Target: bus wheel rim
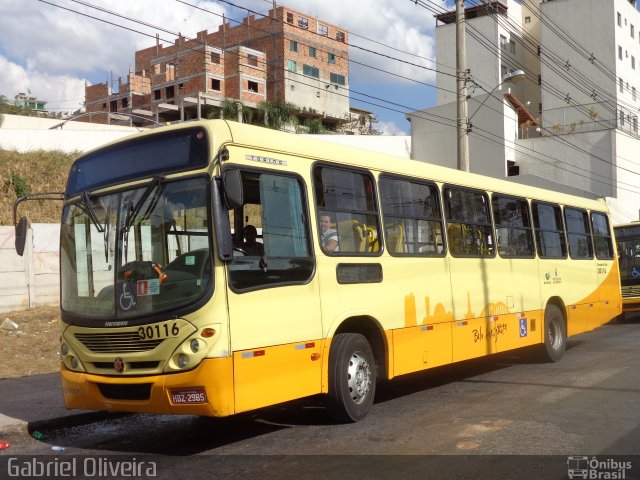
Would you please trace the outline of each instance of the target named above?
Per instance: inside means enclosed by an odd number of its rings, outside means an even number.
[[[552,320],[549,325],[549,335],[551,347],[556,350],[560,347],[561,339],[559,333],[559,328],[556,321]]]
[[[349,361],[347,376],[349,390],[352,401],[356,404],[362,403],[367,396],[371,386],[371,369],[363,353],[358,351],[353,353]]]

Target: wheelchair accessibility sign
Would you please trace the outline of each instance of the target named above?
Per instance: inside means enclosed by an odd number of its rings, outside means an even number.
[[[527,319],[525,318],[520,318],[520,325],[519,327],[520,337],[526,337],[528,333]]]

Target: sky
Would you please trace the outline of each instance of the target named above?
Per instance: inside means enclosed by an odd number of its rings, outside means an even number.
[[[189,37],[202,30],[216,31],[224,14],[233,25],[247,15],[247,9],[265,15],[273,5],[272,0],[234,0],[224,1],[202,0],[0,0],[0,94],[12,100],[16,94],[29,92],[47,103],[47,108],[53,112],[73,112],[83,105],[85,83],[102,83],[122,77],[125,83],[129,69],[135,70],[134,51],[155,45],[156,32],[168,43],[176,39],[172,35],[159,31],[157,27]],[[414,0],[287,0],[277,3],[346,29],[349,35],[351,105],[373,111],[380,122],[375,126],[386,134],[409,135],[410,126],[404,115],[409,112],[435,105],[435,68],[434,15]],[[92,7],[98,7],[135,20],[131,21]],[[453,67],[438,65],[439,70],[451,72]],[[447,0],[432,0],[434,4],[445,5]]]

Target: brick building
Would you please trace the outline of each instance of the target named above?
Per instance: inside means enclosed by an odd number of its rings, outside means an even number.
[[[300,120],[307,118],[319,118],[328,129],[335,129],[349,114],[348,51],[347,32],[341,28],[281,6],[271,10],[268,17],[257,18],[250,16],[244,18],[242,24],[234,26],[224,22],[216,32],[200,31],[195,39],[177,38],[172,46],[161,45],[158,38],[154,46],[135,52],[135,72],[128,72],[126,84],[119,78],[117,88],[112,90],[107,83],[85,86],[85,106],[88,113],[84,119],[91,122],[148,125],[154,121],[165,122],[219,115],[222,101],[226,99],[241,102],[245,109],[255,112],[260,101],[282,100],[295,104],[299,109]]]

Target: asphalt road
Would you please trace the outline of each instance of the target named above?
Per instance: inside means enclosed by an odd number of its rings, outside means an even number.
[[[563,360],[555,364],[537,363],[525,352],[510,353],[405,376],[379,387],[375,403],[367,419],[356,424],[336,425],[329,420],[319,396],[224,419],[143,415],[112,415],[100,418],[89,415],[75,425],[64,422],[39,422],[36,426],[46,437],[41,441],[20,442],[10,455],[57,455],[63,458],[112,458],[133,459],[157,462],[156,478],[197,478],[206,472],[206,478],[290,478],[302,476],[310,478],[350,478],[568,478],[568,468],[597,459],[599,476],[587,478],[640,478],[640,321],[608,324],[592,332],[570,338]],[[6,473],[3,462],[9,452],[0,455],[0,479]],[[53,447],[64,447],[64,452],[52,452]]]

